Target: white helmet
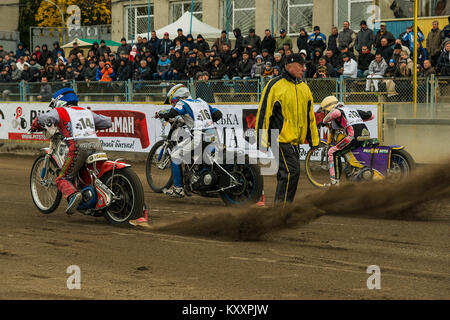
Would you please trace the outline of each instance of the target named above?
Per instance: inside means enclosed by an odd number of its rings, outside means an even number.
[[[164,104],[170,104],[173,106],[175,106],[177,102],[181,99],[191,98],[191,94],[189,90],[182,84],[177,84],[171,88],[168,92]]]
[[[326,99],[325,97],[321,103],[321,106],[319,110],[319,112],[323,112],[326,114],[328,113],[335,107],[339,104],[339,100],[334,96],[327,96]]]

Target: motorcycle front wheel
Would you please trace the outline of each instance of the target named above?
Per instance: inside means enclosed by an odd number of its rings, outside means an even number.
[[[323,188],[329,186],[330,182],[329,168],[328,163],[328,147],[325,143],[320,143],[319,146],[310,149],[307,154],[305,160],[306,174],[308,179],[314,187]]]
[[[149,153],[146,164],[146,175],[147,181],[152,190],[157,193],[162,193],[164,189],[168,188],[172,185],[173,181],[171,166],[171,158],[169,152],[167,143],[165,143],[165,140],[160,140],[154,144]]]
[[[415,171],[416,166],[415,162],[411,155],[405,150],[392,149],[391,153],[390,162],[390,167],[387,174],[387,179],[392,182],[396,182],[409,175],[414,169]]]
[[[45,166],[45,156],[44,154],[37,157],[33,164],[30,175],[30,188],[32,200],[41,213],[48,214],[54,212],[58,207],[60,203],[62,195],[56,186],[56,179],[58,175],[59,169],[54,159],[50,157],[47,169]],[[46,179],[42,178],[46,176]]]
[[[128,226],[130,220],[138,219],[142,214],[144,206],[144,193],[142,185],[136,173],[131,168],[127,167],[116,171],[115,171],[113,177],[111,171],[106,173],[101,177],[101,181],[113,192],[116,198],[113,201],[104,211],[104,217],[111,224],[119,226]]]

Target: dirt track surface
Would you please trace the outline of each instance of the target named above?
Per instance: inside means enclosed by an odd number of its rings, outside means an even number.
[[[105,219],[85,216],[78,213],[70,217],[64,214],[64,201],[57,211],[49,215],[40,214],[32,202],[29,190],[29,173],[34,157],[0,154],[0,299],[7,299],[417,299],[450,299],[450,201],[432,203],[435,214],[423,221],[368,218],[358,216],[324,215],[307,223],[268,234],[258,241],[233,241],[204,236],[186,236],[176,232],[156,230],[141,227],[119,228],[108,225]],[[230,211],[220,200],[195,197],[175,200],[151,192],[146,182],[143,164],[136,164],[135,169],[144,185],[146,202],[150,206],[152,223],[166,223],[195,215]],[[68,290],[65,284],[69,275],[66,271],[71,264],[81,268],[81,290]],[[368,290],[366,283],[369,275],[366,271],[369,265],[378,265],[381,270],[381,290]],[[272,203],[275,181],[274,177],[265,178],[266,202]],[[299,185],[298,195],[316,192],[303,178]]]

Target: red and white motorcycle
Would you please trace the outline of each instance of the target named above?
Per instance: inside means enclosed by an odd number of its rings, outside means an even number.
[[[82,192],[83,198],[77,210],[84,214],[96,217],[104,216],[109,223],[120,226],[129,225],[129,221],[140,218],[145,210],[143,187],[136,173],[130,168],[132,166],[120,160],[109,161],[105,152],[99,152],[90,155],[74,180],[75,187]],[[62,135],[56,130],[47,130],[43,133],[50,139],[49,147],[41,149],[41,153],[34,162],[31,170],[30,179],[31,196],[35,205],[42,213],[49,214],[57,209],[61,200],[62,194],[57,188],[55,182],[62,168],[68,149]]]

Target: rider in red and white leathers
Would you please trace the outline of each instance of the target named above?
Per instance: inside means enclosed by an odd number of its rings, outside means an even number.
[[[325,117],[322,122],[325,124],[331,124],[332,129],[344,131],[346,135],[346,137],[342,139],[334,146],[329,149],[328,154],[329,168],[331,184],[335,185],[339,184],[340,176],[340,167],[338,163],[340,156],[352,150],[361,145],[362,141],[370,138],[370,134],[365,122],[374,119],[375,115],[370,111],[365,111],[347,107],[333,96],[329,96],[322,101],[320,111],[325,112]]]
[[[56,179],[56,186],[69,203],[65,213],[70,214],[74,213],[82,199],[81,192],[78,192],[72,182],[73,179],[84,164],[88,156],[97,151],[102,150],[101,144],[96,134],[96,130],[109,129],[112,124],[110,118],[94,113],[87,109],[77,106],[78,102],[78,98],[73,90],[69,88],[64,88],[55,93],[49,107],[54,109],[41,115],[34,119],[31,128],[32,131],[40,131],[46,126],[56,126],[63,137],[69,149],[60,173]]]

